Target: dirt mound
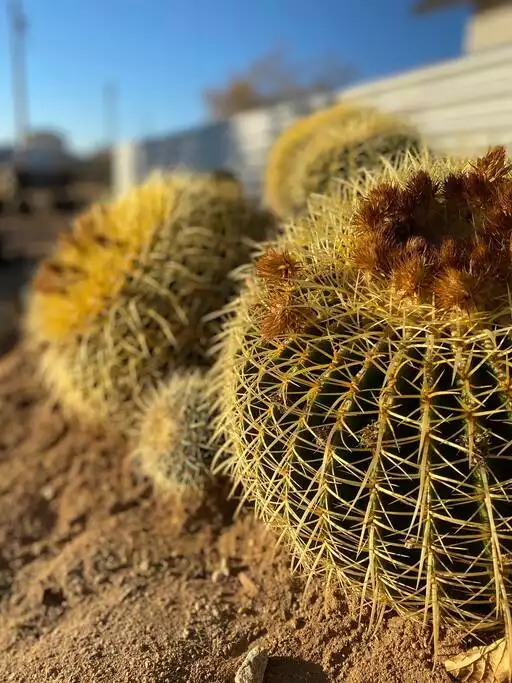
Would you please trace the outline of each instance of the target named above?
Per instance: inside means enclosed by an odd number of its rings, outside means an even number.
[[[440,667],[433,669],[428,637],[415,625],[394,617],[372,638],[365,621],[339,591],[314,580],[305,591],[305,580],[290,574],[288,555],[276,547],[275,539],[247,512],[234,520],[232,504],[226,503],[222,492],[207,501],[154,498],[149,482],[136,478],[127,463],[127,444],[121,435],[70,424],[37,384],[34,363],[20,347],[0,361],[0,681],[42,683],[49,681],[85,683],[222,683],[231,681],[247,650],[255,643],[267,647],[270,657],[264,682],[438,683],[450,680]]]

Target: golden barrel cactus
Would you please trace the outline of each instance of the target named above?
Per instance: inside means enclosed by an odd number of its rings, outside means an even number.
[[[213,442],[212,415],[206,395],[207,383],[207,372],[196,369],[176,373],[149,393],[137,427],[136,444],[132,456],[140,471],[152,481],[157,492],[168,493],[192,492],[201,493],[206,491],[214,485],[210,466],[217,448]]]
[[[317,131],[329,125],[344,126],[350,120],[359,118],[361,114],[360,108],[353,105],[342,103],[318,111],[300,118],[284,129],[271,148],[267,161],[264,182],[264,202],[281,217],[286,218],[293,214],[294,208],[290,194],[291,190],[290,182],[296,166],[296,160],[301,151],[314,136]]]
[[[476,629],[504,626],[511,639],[512,480],[512,166],[501,147],[472,162],[408,158],[402,165],[365,179],[350,203],[334,200],[325,215],[315,217],[317,228],[295,240],[293,226],[264,252],[240,297],[231,306],[214,375],[221,415],[216,428],[228,441],[215,466],[233,478],[262,517],[284,534],[306,568],[327,571],[377,605],[391,604],[400,612],[432,619],[437,640],[441,624],[463,622]]]
[[[305,210],[308,198],[312,193],[326,193],[332,180],[352,181],[365,169],[374,170],[382,165],[382,157],[396,163],[406,150],[418,152],[424,145],[418,132],[395,116],[383,113],[369,107],[348,102],[338,104],[297,121],[284,131],[274,144],[269,156],[265,179],[265,201],[282,218],[292,217]]]
[[[118,200],[93,207],[77,218],[70,233],[62,236],[53,254],[43,262],[35,276],[29,293],[26,325],[29,341],[42,347],[41,363],[45,378],[58,399],[73,412],[101,418],[123,412],[148,389],[163,379],[176,367],[205,364],[210,339],[217,329],[219,322],[206,317],[228,300],[236,288],[228,273],[248,258],[252,247],[250,240],[263,239],[269,226],[269,218],[244,198],[238,184],[229,179],[184,174],[167,176],[156,175]]]

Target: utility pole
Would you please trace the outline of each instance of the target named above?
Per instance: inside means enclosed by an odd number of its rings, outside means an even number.
[[[25,52],[25,35],[28,27],[28,23],[22,8],[22,0],[7,0],[7,7],[10,31],[11,76],[12,82],[13,113],[15,138],[17,144],[22,144],[28,131],[28,105]]]
[[[116,83],[109,82],[104,85],[103,92],[103,115],[104,137],[106,147],[111,148],[117,143],[118,131],[118,88]]]

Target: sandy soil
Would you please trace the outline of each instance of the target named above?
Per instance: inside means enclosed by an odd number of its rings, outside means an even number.
[[[367,683],[443,683],[450,680],[441,665],[433,665],[429,635],[412,622],[390,615],[374,635],[369,629],[366,613],[360,622],[353,598],[316,579],[307,588],[304,577],[290,572],[287,551],[276,548],[276,539],[254,519],[249,509],[236,518],[222,488],[205,501],[155,497],[149,483],[136,477],[127,459],[128,447],[122,435],[68,423],[37,382],[34,359],[18,344],[0,359],[0,681],[10,683],[230,683],[247,650],[257,643],[270,652],[264,683]],[[459,645],[456,634],[450,634],[441,654],[453,655]],[[14,324],[20,307],[13,306]],[[2,351],[17,343],[15,337]]]
[[[427,634],[405,620],[392,617],[372,640],[364,621],[359,625],[357,611],[340,592],[317,581],[306,592],[303,577],[290,575],[287,553],[276,550],[275,540],[248,512],[233,520],[233,506],[224,502],[222,494],[203,502],[155,499],[147,482],[135,479],[126,457],[127,447],[121,435],[83,429],[67,422],[34,380],[33,361],[18,347],[0,361],[0,680],[33,683],[46,681],[195,683],[232,681],[242,657],[253,643],[263,644],[271,654],[265,681],[421,683],[449,681],[440,668],[433,672]]]

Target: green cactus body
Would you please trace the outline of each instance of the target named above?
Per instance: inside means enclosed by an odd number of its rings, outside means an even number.
[[[269,227],[269,218],[244,199],[236,184],[200,176],[155,178],[112,204],[93,208],[76,222],[72,234],[63,238],[52,257],[43,263],[32,284],[26,323],[29,338],[33,343],[42,344],[41,367],[50,387],[63,406],[89,417],[123,416],[145,391],[166,377],[173,368],[208,363],[206,352],[219,323],[206,317],[227,302],[235,290],[235,282],[228,276],[231,270],[246,261],[252,248],[251,240],[262,239]]]
[[[215,451],[215,446],[212,441],[211,412],[205,396],[207,383],[205,373],[195,370],[176,374],[152,392],[142,413],[137,435],[137,444],[132,456],[141,471],[152,480],[157,491],[164,493],[170,491],[174,492],[189,491],[201,493],[211,487],[213,480],[210,467]]]
[[[512,559],[512,319],[509,291],[512,280],[511,243],[512,175],[500,148],[471,165],[449,160],[424,162],[409,158],[403,166],[366,180],[364,194],[350,207],[340,199],[337,213],[332,207],[305,244],[303,230],[295,241],[293,227],[260,258],[256,273],[234,305],[222,339],[215,374],[221,417],[217,426],[228,442],[215,467],[232,475],[263,518],[283,532],[303,564],[311,570],[326,570],[376,604],[391,604],[403,613],[433,617],[436,641],[441,623],[467,621],[475,628],[489,628],[504,622],[510,638],[510,563]]]

